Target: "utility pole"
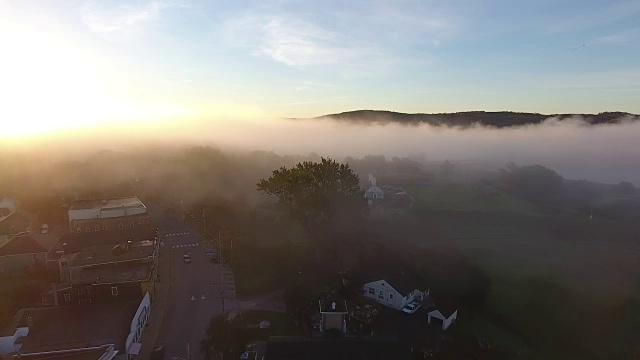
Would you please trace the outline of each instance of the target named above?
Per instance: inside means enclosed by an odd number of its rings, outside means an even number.
[[[218,238],[220,250],[221,260],[221,280],[220,285],[222,309],[222,313],[225,314],[224,293],[224,272],[225,258],[223,252],[223,243],[221,237],[221,232],[222,231],[218,230]]]
[[[190,344],[188,343],[186,344],[187,354],[187,360],[191,360],[190,351]]]
[[[203,229],[206,233],[206,222],[205,209],[207,208],[203,208],[202,210],[203,224]]]

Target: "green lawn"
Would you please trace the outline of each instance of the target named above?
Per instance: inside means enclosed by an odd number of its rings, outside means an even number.
[[[421,186],[409,186],[404,189],[414,200],[412,208],[413,212],[448,210],[459,211],[497,211],[527,213],[538,213],[537,208],[531,203],[508,194],[501,191],[496,188],[490,188],[479,185],[474,185],[454,183],[434,183]]]
[[[250,310],[239,314],[232,320],[233,324],[239,327],[243,327],[247,328],[249,339],[250,341],[257,340],[265,340],[270,336],[292,336],[303,335],[302,329],[298,327],[294,324],[293,320],[288,314],[276,312],[259,310]],[[258,326],[260,322],[265,320],[270,321],[272,326],[268,329],[260,329]]]

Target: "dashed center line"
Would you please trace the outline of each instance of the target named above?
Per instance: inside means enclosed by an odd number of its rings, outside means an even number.
[[[188,244],[174,245],[173,244],[172,248],[180,248],[189,247],[200,246],[200,244],[198,243],[192,243]]]
[[[178,233],[173,233],[165,234],[165,237],[176,236],[188,235],[191,233],[189,232],[182,232]]]

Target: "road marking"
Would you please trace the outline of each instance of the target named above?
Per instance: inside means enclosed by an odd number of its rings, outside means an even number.
[[[190,300],[193,301],[195,300],[195,296],[191,296]]]
[[[203,294],[201,297],[201,300],[205,300],[206,298],[207,297]]]
[[[178,233],[173,233],[165,234],[165,237],[176,236],[188,235],[191,233],[189,232],[182,232]]]
[[[173,245],[172,248],[176,248],[193,247],[200,246],[200,244],[198,243],[191,243],[189,244],[185,244]]]

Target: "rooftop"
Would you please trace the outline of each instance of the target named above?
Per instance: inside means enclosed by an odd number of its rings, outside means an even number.
[[[114,344],[117,350],[124,351],[125,342],[130,330],[131,322],[139,306],[140,301],[132,301],[107,304],[95,304],[33,309],[21,309],[16,316],[19,327],[29,326],[29,334],[17,340],[22,344],[21,352],[26,353],[62,350],[66,349]]]
[[[411,271],[404,269],[389,267],[387,268],[381,267],[368,272],[364,274],[357,274],[353,276],[351,280],[360,285],[370,282],[384,280],[401,294],[405,295],[416,289],[423,291],[427,289],[427,286],[421,277]]]
[[[43,253],[47,250],[37,241],[31,236],[26,235],[24,236],[19,236],[12,239],[0,247],[0,256],[6,256],[26,254]]]
[[[347,308],[347,304],[345,300],[341,299],[336,295],[332,293],[325,299],[319,301],[319,307],[321,313],[346,313],[348,312]]]
[[[136,207],[140,206],[144,207],[144,205],[138,198],[134,196],[135,197],[127,197],[104,199],[77,200],[70,204],[69,210],[78,210],[95,209],[93,210],[106,209],[128,207]]]
[[[138,227],[134,228],[128,228],[117,231],[108,231],[85,233],[73,233],[65,235],[52,250],[50,256],[52,258],[63,255],[55,252],[64,250],[65,254],[75,253],[94,246],[105,245],[111,245],[111,247],[117,244],[125,244],[129,240],[135,242],[145,240],[155,240],[157,236],[156,230],[149,228],[143,228]]]
[[[112,351],[113,345],[102,345],[104,346],[75,349],[71,350],[46,352],[30,353],[25,354],[25,353],[20,354],[20,359],[23,360],[99,360],[104,355]]]
[[[26,212],[21,210],[17,210],[3,219],[0,223],[0,235],[6,235],[17,234],[21,232],[27,231],[29,227],[32,223],[37,221],[37,215]]]
[[[114,262],[119,262],[150,258],[155,252],[155,240],[140,240],[138,241],[131,241],[131,245],[127,245],[127,241],[115,244],[107,244],[88,246],[84,247],[81,251],[60,256],[60,261],[67,261],[70,267],[95,265]]]
[[[403,360],[409,358],[409,351],[396,339],[346,337],[336,338],[279,337],[271,337],[267,342],[265,360],[288,360],[292,359],[305,360],[348,360],[352,359],[391,360]]]
[[[130,281],[143,281],[149,279],[153,267],[153,263],[134,263],[136,264],[116,265],[113,264],[83,268],[78,273],[73,275],[73,281],[97,284],[110,283],[118,283]]]

